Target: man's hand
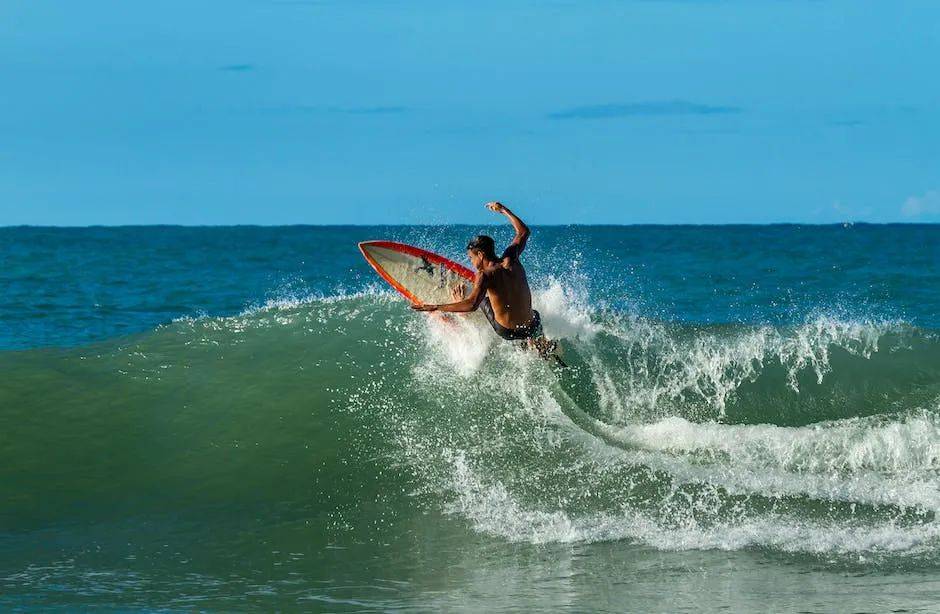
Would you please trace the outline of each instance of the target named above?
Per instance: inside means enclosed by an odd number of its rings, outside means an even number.
[[[506,213],[506,207],[501,203],[497,201],[494,201],[486,203],[485,207],[490,210],[497,213]]]
[[[416,311],[429,312],[438,310],[438,305],[432,304],[412,304],[410,308]]]

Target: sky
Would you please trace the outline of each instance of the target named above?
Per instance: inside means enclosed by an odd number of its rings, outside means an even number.
[[[501,199],[534,224],[940,222],[940,2],[927,1],[732,0],[502,1],[236,0],[215,1],[3,0],[0,4],[0,225],[185,224],[442,224],[492,221],[481,203]]]

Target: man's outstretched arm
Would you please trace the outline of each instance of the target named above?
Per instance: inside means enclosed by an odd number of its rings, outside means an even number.
[[[437,311],[457,313],[471,312],[476,310],[486,295],[486,279],[482,272],[476,274],[473,288],[468,296],[462,300],[456,302],[436,305],[434,304],[412,305],[411,308],[418,311]]]
[[[517,258],[525,248],[530,231],[526,224],[504,205],[497,201],[486,203],[486,207],[492,211],[504,214],[509,220],[515,231],[515,236],[504,252],[503,257]]]

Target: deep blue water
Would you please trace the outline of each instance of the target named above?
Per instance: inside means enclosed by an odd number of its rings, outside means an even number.
[[[427,246],[460,261],[462,244],[481,227],[313,227],[240,227],[0,228],[0,275],[5,291],[0,310],[0,347],[19,348],[47,345],[73,345],[146,330],[181,316],[230,315],[272,300],[357,292],[378,283],[354,246],[365,238],[392,238]],[[860,225],[782,226],[565,226],[540,228],[526,255],[535,280],[575,278],[593,302],[668,321],[709,323],[800,322],[810,316],[824,314],[855,318],[901,319],[917,325],[940,328],[940,225]],[[509,239],[506,227],[487,229],[503,241]]]

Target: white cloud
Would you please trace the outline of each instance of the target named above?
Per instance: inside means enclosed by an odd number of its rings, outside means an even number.
[[[906,217],[912,218],[924,215],[935,215],[940,214],[940,191],[931,190],[921,195],[913,196],[908,197],[901,206],[901,213]]]

